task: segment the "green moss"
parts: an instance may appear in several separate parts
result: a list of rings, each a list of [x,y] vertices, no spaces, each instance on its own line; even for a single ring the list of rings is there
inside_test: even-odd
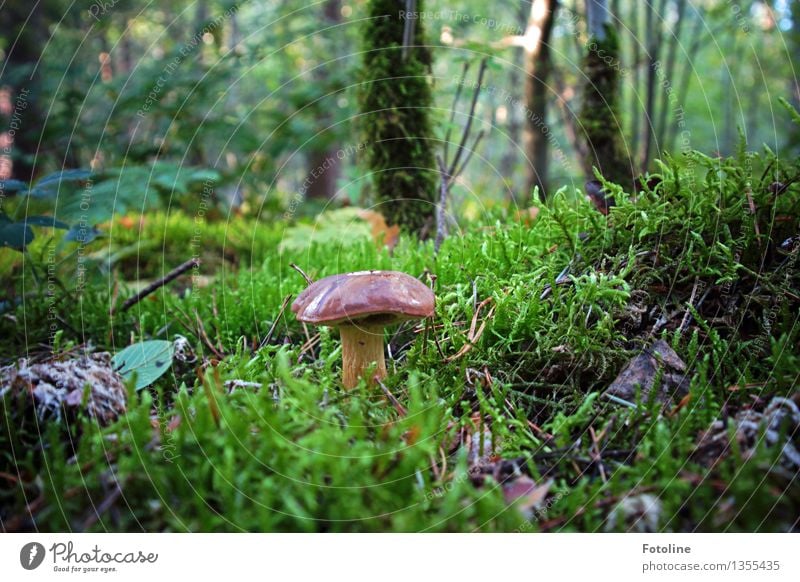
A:
[[[422,19],[415,21],[414,45],[403,59],[403,33],[406,22],[395,0],[372,0],[368,3],[367,18],[363,34],[363,68],[359,95],[361,115],[359,122],[361,139],[366,148],[363,160],[365,169],[370,173],[371,191],[368,203],[385,216],[390,224],[398,224],[408,232],[419,234],[431,231],[435,208],[437,176],[434,160],[434,148],[431,117],[432,99],[430,80],[431,52],[427,43]],[[417,2],[417,10],[424,10],[423,2]]]
[[[0,447],[6,467],[16,463],[24,480],[0,491],[0,520],[18,524],[29,499],[46,499],[26,529],[258,531],[507,531],[626,529],[624,521],[606,522],[614,501],[646,489],[661,501],[658,528],[667,531],[786,531],[800,510],[800,492],[793,474],[775,470],[779,447],[758,446],[747,460],[733,453],[711,465],[696,459],[697,438],[716,419],[773,397],[795,394],[800,362],[793,349],[800,341],[797,251],[779,249],[781,242],[799,229],[800,184],[775,198],[768,189],[772,176],[757,180],[768,165],[781,176],[797,175],[797,164],[754,153],[723,160],[693,153],[660,165],[660,184],[631,200],[618,186],[606,185],[618,200],[607,217],[562,189],[531,225],[520,225],[499,211],[444,242],[439,253],[405,235],[391,255],[367,243],[313,244],[299,256],[278,253],[283,225],[244,223],[241,241],[256,240],[247,264],[218,274],[209,285],[178,294],[168,288],[109,321],[106,309],[114,290],[99,281],[86,290],[81,309],[64,310],[64,342],[90,339],[98,348],[127,342],[131,336],[154,337],[183,333],[197,350],[212,358],[203,371],[210,390],[203,390],[195,372],[164,376],[154,391],[133,395],[128,416],[103,431],[85,422],[75,462],[53,445],[36,454],[18,454],[23,436],[14,428],[0,431]],[[298,294],[305,282],[287,263],[296,261],[312,278],[364,268],[396,269],[420,276],[426,269],[436,276],[437,309],[435,326],[420,334],[407,326],[386,332],[393,345],[387,388],[410,412],[402,417],[377,394],[361,389],[345,394],[340,387],[340,346],[336,331],[325,328],[309,347],[305,329],[279,307],[286,296]],[[467,473],[463,449],[447,458],[448,471],[438,477],[430,466],[457,426],[474,431],[474,418],[484,419],[504,459],[516,459],[534,479],[554,478],[544,513],[530,522],[504,503],[496,482],[476,490]],[[657,318],[671,318],[654,335],[669,342],[689,367],[691,398],[667,416],[652,402],[630,410],[598,396],[648,341]],[[26,305],[0,318],[1,334],[16,333],[13,317],[32,330],[47,324],[47,309],[28,298]],[[86,525],[86,517],[107,498],[112,478],[122,485],[125,500]],[[595,453],[588,429],[604,435],[604,479],[590,460]],[[467,336],[478,302],[490,297],[494,312],[485,307],[475,318],[484,333],[471,347]],[[218,363],[197,330],[197,320],[224,356]],[[208,248],[220,248],[227,239],[223,228],[209,230]],[[233,379],[262,384],[229,393],[221,384]],[[171,217],[177,242],[189,225]],[[258,347],[279,316],[271,342]],[[553,284],[568,264],[570,278]],[[208,398],[218,401],[218,425]],[[532,425],[554,433],[547,440]],[[692,315],[685,329],[679,326],[686,313]],[[186,313],[195,323],[183,328]]]

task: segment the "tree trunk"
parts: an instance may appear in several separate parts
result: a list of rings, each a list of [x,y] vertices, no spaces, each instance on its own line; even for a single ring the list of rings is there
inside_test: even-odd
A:
[[[370,176],[372,190],[370,200],[375,210],[383,214],[390,225],[398,225],[406,231],[426,237],[432,234],[436,211],[438,174],[434,162],[434,144],[431,117],[433,101],[429,78],[432,60],[431,51],[425,40],[424,20],[404,17],[396,0],[369,0],[365,22],[363,52],[363,72],[359,93],[361,141],[365,144],[365,164]],[[414,43],[406,47],[403,43],[409,24],[414,26]],[[417,12],[424,12],[423,0],[416,0]]]
[[[521,142],[520,137],[523,123],[519,108],[514,106],[522,97],[519,93],[520,81],[520,72],[524,66],[524,52],[515,50],[512,59],[512,64],[509,74],[509,91],[513,97],[513,104],[507,106],[507,118],[506,129],[508,136],[508,146],[505,150],[500,162],[500,172],[504,179],[511,194],[510,198],[516,201],[518,192],[521,187],[521,181],[517,179],[515,169],[519,159],[518,146]],[[517,21],[520,29],[527,24],[530,0],[520,0],[517,12]]]
[[[41,94],[37,64],[43,47],[48,43],[46,3],[42,1],[32,5],[19,2],[6,3],[0,11],[0,24],[5,38],[2,89],[6,90],[7,107],[2,116],[3,137],[8,145],[3,148],[0,164],[1,178],[13,178],[30,183],[34,178],[36,159],[39,152],[39,143],[43,136],[45,116],[41,114]]]
[[[789,48],[790,61],[792,65],[789,87],[789,91],[791,102],[797,110],[800,110],[800,2],[795,1],[790,3],[791,11],[792,28],[789,34]],[[789,129],[789,146],[800,146],[800,125],[792,123]]]
[[[645,32],[648,43],[648,66],[646,78],[646,107],[644,113],[643,128],[643,147],[641,163],[642,171],[646,171],[651,158],[655,132],[655,110],[657,66],[662,44],[662,28],[659,16],[662,12],[666,0],[662,0],[656,7],[654,0],[646,7],[646,21]]]
[[[640,90],[641,84],[640,41],[641,35],[640,10],[641,2],[633,2],[631,17],[631,23],[629,27],[632,36],[631,43],[631,64],[632,72],[631,89],[629,109],[630,121],[630,136],[629,149],[633,154],[634,158],[639,149],[640,133],[640,103],[641,95]]]
[[[335,196],[337,189],[337,182],[341,169],[341,163],[337,158],[338,144],[328,144],[324,149],[308,152],[308,176],[311,182],[306,192],[306,197],[318,199],[330,199]],[[341,0],[327,0],[323,6],[323,19],[327,27],[341,22]],[[325,87],[329,76],[328,71],[324,68],[317,68],[313,74],[314,81],[317,86]],[[319,111],[318,116],[320,128],[330,127],[331,117],[325,109],[323,104],[323,109]],[[330,96],[326,99],[334,99]]]
[[[629,187],[632,179],[632,169],[623,147],[623,130],[619,109],[619,46],[616,31],[609,25],[609,15],[606,0],[587,0],[587,14],[589,35],[588,50],[584,60],[585,81],[581,114],[581,126],[587,145],[588,154],[585,164],[588,179],[593,179],[591,168],[595,167],[608,180]]]
[[[677,0],[676,7],[676,15],[677,19],[671,36],[668,43],[668,52],[665,66],[663,72],[665,78],[670,85],[674,82],[677,51],[680,41],[681,32],[687,0]],[[658,119],[655,131],[655,140],[658,148],[664,150],[668,149],[665,139],[667,128],[667,122],[670,111],[673,107],[670,96],[665,90],[662,94],[662,103],[658,115]]]
[[[557,0],[534,0],[531,6],[531,11],[526,32],[525,53],[526,68],[525,85],[525,100],[526,110],[525,121],[524,146],[527,164],[526,189],[525,200],[530,197],[535,187],[539,187],[539,195],[542,200],[546,199],[547,187],[548,157],[548,140],[551,130],[547,123],[548,85],[551,67],[549,46],[557,5]]]

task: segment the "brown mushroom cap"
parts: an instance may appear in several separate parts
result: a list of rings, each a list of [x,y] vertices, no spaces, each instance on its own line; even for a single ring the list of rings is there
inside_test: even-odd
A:
[[[433,315],[435,299],[432,291],[417,279],[404,273],[392,271],[361,271],[330,276],[313,283],[302,292],[292,304],[292,309],[299,321],[313,324],[334,326],[345,322],[389,325],[406,319],[422,319]]]

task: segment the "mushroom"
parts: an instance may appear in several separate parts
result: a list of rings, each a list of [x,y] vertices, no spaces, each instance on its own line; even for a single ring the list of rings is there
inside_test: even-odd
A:
[[[383,328],[405,320],[421,319],[433,316],[435,299],[433,292],[416,278],[401,272],[373,270],[341,274],[327,277],[311,284],[299,295],[292,305],[292,309],[299,321],[315,325],[339,326],[342,341],[343,383],[346,389],[354,388],[369,366],[376,363],[375,376],[379,379],[386,377],[387,373],[384,359]],[[368,384],[374,383],[367,378]]]

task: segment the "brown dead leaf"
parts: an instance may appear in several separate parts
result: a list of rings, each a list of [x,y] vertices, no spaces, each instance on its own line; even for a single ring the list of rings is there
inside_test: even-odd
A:
[[[517,210],[516,217],[517,221],[529,226],[536,220],[540,211],[538,207],[533,206],[528,208]]]
[[[421,434],[421,428],[417,425],[412,425],[402,436],[403,440],[407,445],[412,446],[417,442]]]
[[[539,507],[546,497],[552,484],[552,480],[549,480],[542,484],[538,484],[529,477],[525,475],[521,475],[515,479],[507,481],[503,484],[503,494],[505,502],[510,505],[515,505],[521,512],[529,512]]]
[[[492,305],[488,313],[479,326],[477,326],[478,318],[483,308],[494,301],[492,297],[488,297],[481,302],[477,307],[473,316],[467,336],[467,341],[456,354],[446,358],[445,361],[449,363],[458,359],[470,351],[476,344],[482,335],[484,331],[487,321],[493,317],[496,305]]]
[[[378,248],[385,247],[391,250],[395,247],[399,239],[400,229],[398,225],[389,226],[382,214],[371,210],[362,209],[358,211],[358,217],[370,224],[372,236]]]
[[[610,207],[615,206],[615,202],[613,197],[605,192],[602,183],[598,180],[591,180],[585,183],[585,189],[587,196],[597,210],[604,215],[608,215]]]

